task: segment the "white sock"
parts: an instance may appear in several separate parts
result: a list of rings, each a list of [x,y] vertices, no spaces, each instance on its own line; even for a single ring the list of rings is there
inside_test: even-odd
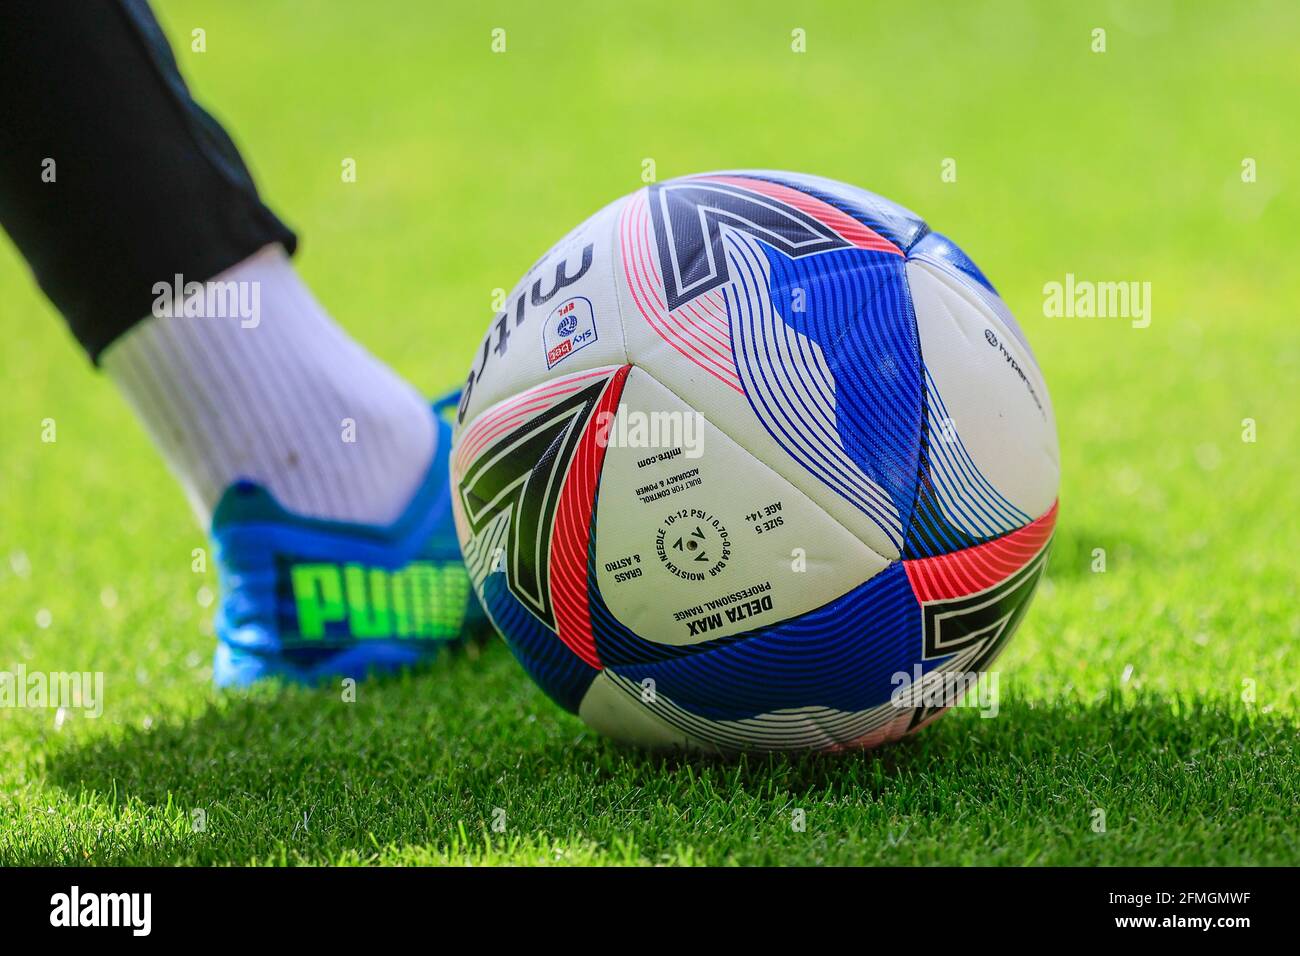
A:
[[[184,487],[205,527],[222,492],[237,479],[247,478],[265,486],[286,509],[309,516],[349,522],[386,524],[400,515],[427,472],[437,439],[432,413],[419,393],[356,343],[323,311],[296,273],[281,246],[266,248],[206,283],[206,301],[214,302],[213,287],[228,291],[214,312],[232,317],[192,316],[158,312],[133,327],[107,350],[101,363],[123,392]]]

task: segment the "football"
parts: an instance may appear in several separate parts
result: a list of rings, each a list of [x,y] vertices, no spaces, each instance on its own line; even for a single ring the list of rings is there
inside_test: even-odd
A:
[[[604,208],[567,235],[530,269],[489,324],[461,395],[450,458],[453,508],[467,567],[483,606],[523,667],[550,697],[601,733],[635,744],[725,751],[867,748],[904,737],[972,695],[1024,616],[1046,561],[1057,512],[1059,457],[1051,400],[1028,341],[991,284],[964,251],[909,210],[866,191],[821,177],[774,171],[731,171],[650,184]]]

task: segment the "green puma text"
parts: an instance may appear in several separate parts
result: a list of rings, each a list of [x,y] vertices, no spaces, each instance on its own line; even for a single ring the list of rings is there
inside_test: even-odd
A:
[[[301,636],[306,639],[323,639],[329,624],[344,625],[352,637],[359,639],[393,638],[428,639],[449,639],[458,636],[462,624],[469,588],[468,576],[461,564],[417,561],[395,571],[356,564],[312,563],[294,565],[290,571]]]

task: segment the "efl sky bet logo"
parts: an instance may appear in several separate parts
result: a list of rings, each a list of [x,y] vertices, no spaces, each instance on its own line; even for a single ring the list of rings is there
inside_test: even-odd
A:
[[[543,326],[543,338],[548,370],[573,353],[598,340],[592,304],[586,297],[577,296],[568,299],[561,303],[551,312]]]
[[[457,637],[461,630],[470,586],[467,572],[459,562],[415,561],[399,569],[369,567],[356,563],[301,563],[289,568],[293,603],[297,615],[296,630],[305,641],[393,638],[419,640],[448,640]]]

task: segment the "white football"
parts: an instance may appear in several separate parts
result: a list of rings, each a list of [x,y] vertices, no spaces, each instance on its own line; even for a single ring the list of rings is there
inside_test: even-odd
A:
[[[959,248],[906,209],[866,191],[822,178],[781,172],[744,171],[696,175],[648,186],[606,207],[566,236],[525,275],[487,330],[464,389],[450,461],[457,525],[471,578],[490,617],[526,670],[554,700],[602,733],[634,743],[730,751],[862,747],[897,739],[930,721],[980,681],[1024,615],[1046,560],[1056,515],[1059,453],[1048,390],[1029,345],[989,281]]]

